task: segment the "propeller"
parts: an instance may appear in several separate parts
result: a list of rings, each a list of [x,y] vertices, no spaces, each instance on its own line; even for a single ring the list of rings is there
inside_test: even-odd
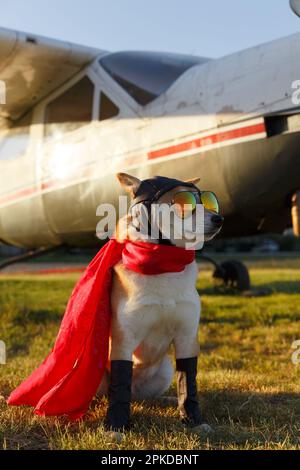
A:
[[[289,0],[291,9],[293,10],[296,15],[300,17],[300,0]]]

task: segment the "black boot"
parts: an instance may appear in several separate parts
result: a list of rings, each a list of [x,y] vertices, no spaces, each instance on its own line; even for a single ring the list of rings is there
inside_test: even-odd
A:
[[[192,426],[196,426],[202,423],[199,405],[197,397],[197,386],[196,382],[197,368],[197,356],[192,358],[180,359],[176,359],[177,381],[178,405],[180,413],[180,417],[183,423]]]
[[[117,360],[111,360],[111,370],[109,392],[109,405],[106,417],[105,424],[106,428],[115,431],[119,431],[123,429],[128,429],[129,425],[130,415],[131,389],[133,361]]]

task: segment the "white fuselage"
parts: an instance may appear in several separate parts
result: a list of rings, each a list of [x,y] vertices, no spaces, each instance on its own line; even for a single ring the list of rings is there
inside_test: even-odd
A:
[[[226,155],[226,147],[233,147],[238,144],[266,140],[267,134],[264,116],[292,109],[295,114],[298,108],[292,103],[292,84],[300,75],[298,52],[300,48],[300,33],[292,36],[259,46],[219,59],[212,60],[188,69],[162,94],[145,106],[138,104],[100,65],[99,58],[38,104],[33,108],[31,125],[5,130],[0,137],[0,239],[17,245],[30,247],[68,243],[84,234],[93,234],[97,223],[96,206],[102,202],[115,202],[119,189],[112,176],[119,171],[130,170],[142,178],[158,173],[174,176],[180,171],[182,179],[192,177],[200,171],[204,187],[214,190],[220,188],[222,208],[225,215],[233,213],[234,205],[227,187],[228,171],[225,160],[221,172],[219,167],[212,171],[208,166],[206,157],[212,151]],[[93,83],[93,98],[90,122],[76,129],[71,129],[64,122],[54,137],[45,136],[45,122],[48,106],[85,76]],[[99,109],[102,93],[109,97],[118,109],[118,114],[110,119],[99,121]],[[286,131],[292,133],[300,130],[299,124]]]

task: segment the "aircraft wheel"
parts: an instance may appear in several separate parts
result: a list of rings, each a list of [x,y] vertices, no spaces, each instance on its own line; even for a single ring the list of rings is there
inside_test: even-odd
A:
[[[241,262],[237,260],[229,260],[220,264],[214,271],[213,276],[216,279],[221,279],[227,287],[231,287],[240,291],[246,291],[250,290],[250,278],[248,270],[246,266]]]

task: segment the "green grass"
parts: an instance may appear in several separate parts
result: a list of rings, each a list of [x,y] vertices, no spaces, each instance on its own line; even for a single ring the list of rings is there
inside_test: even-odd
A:
[[[102,425],[107,403],[105,399],[93,401],[90,411],[83,421],[70,424],[63,419],[37,417],[27,408],[6,406],[4,397],[43,360],[53,344],[66,303],[78,275],[19,276],[15,275],[0,276],[0,338],[6,342],[8,350],[7,365],[0,365],[0,425],[0,449],[183,449],[300,449],[300,367],[291,363],[291,343],[300,338],[300,263],[293,260],[280,261],[276,266],[267,264],[264,268],[261,258],[256,268],[255,262],[250,262],[253,285],[259,290],[268,288],[269,295],[249,298],[222,293],[212,288],[211,272],[203,265],[198,285],[202,301],[202,315],[199,335],[201,346],[198,375],[199,397],[205,420],[216,430],[212,435],[197,434],[185,429],[179,422],[176,409],[172,407],[164,408],[157,403],[133,404],[133,428],[119,445],[110,441],[104,434]],[[175,395],[174,383],[169,394]]]

